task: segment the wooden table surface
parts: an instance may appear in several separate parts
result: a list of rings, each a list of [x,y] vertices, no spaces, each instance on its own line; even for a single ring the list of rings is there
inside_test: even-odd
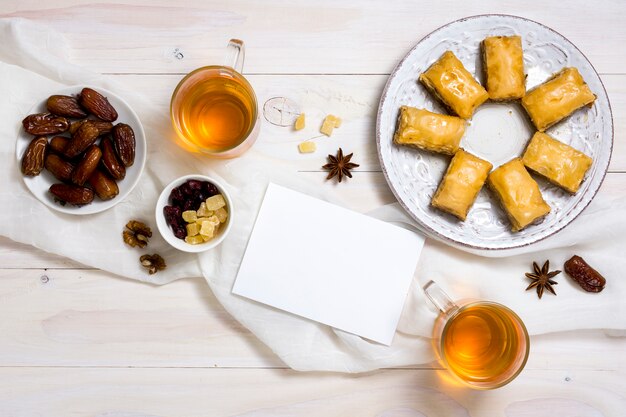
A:
[[[202,280],[184,280],[158,287],[124,279],[0,238],[0,416],[188,417],[193,416],[481,416],[613,416],[626,416],[626,332],[576,331],[533,337],[531,357],[523,374],[511,385],[491,392],[475,392],[450,386],[435,365],[383,370],[362,375],[299,373],[286,368],[269,350],[224,311]],[[166,109],[171,91],[183,74],[202,65],[221,63],[228,38],[239,37],[247,43],[245,70],[262,104],[270,97],[286,95],[302,105],[313,121],[330,112],[344,117],[345,123],[313,156],[298,156],[295,145],[307,135],[316,136],[317,125],[298,134],[264,123],[257,147],[270,155],[302,159],[297,175],[322,184],[319,158],[340,145],[356,154],[361,167],[342,188],[347,206],[363,212],[394,200],[378,165],[374,141],[375,115],[383,85],[398,60],[422,37],[441,25],[461,17],[485,13],[509,13],[542,22],[566,36],[584,52],[601,75],[610,96],[615,122],[615,145],[609,173],[600,192],[626,195],[626,38],[624,1],[467,1],[233,1],[121,1],[110,3],[75,0],[7,0],[0,2],[0,16],[28,18],[64,33],[71,47],[70,61],[128,84]]]

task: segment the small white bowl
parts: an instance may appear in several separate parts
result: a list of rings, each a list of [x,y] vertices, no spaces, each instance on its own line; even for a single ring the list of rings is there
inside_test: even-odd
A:
[[[178,178],[167,185],[161,193],[157,201],[155,213],[157,228],[164,239],[172,246],[177,249],[185,252],[196,253],[202,252],[214,248],[222,242],[230,231],[232,225],[234,212],[231,197],[224,187],[216,180],[210,177],[201,175],[187,175]],[[169,198],[172,189],[182,184],[191,179],[210,182],[216,186],[220,193],[224,196],[228,213],[228,217],[226,223],[221,226],[217,236],[207,242],[195,245],[190,244],[175,236],[171,227],[166,222],[163,210],[166,205],[170,205]]]

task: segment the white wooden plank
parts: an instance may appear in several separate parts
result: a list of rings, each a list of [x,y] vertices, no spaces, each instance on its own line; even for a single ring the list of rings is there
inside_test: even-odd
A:
[[[624,371],[527,371],[508,386],[492,391],[473,391],[454,385],[443,371],[388,370],[360,376],[296,372],[288,370],[246,369],[151,369],[1,368],[0,373],[0,415],[14,417],[30,417],[34,416],[61,417],[146,417],[167,416],[172,417],[237,416],[241,417],[282,416],[337,416],[356,415],[366,417],[466,417],[470,416],[521,417],[549,417],[561,415],[571,417],[622,417],[626,402],[623,386]]]
[[[86,270],[0,270],[0,348],[0,365],[143,366],[200,366],[204,367],[225,366],[282,366],[282,362],[228,314],[215,299],[206,283],[201,279],[179,281],[160,287],[118,278],[100,271]]]
[[[231,37],[239,37],[248,43],[246,72],[254,73],[389,73],[398,61],[416,42],[436,28],[456,19],[477,14],[500,12],[526,17],[544,23],[566,36],[586,54],[599,71],[607,73],[624,72],[626,34],[618,17],[626,14],[626,2],[606,1],[592,7],[586,0],[569,1],[565,7],[561,2],[498,0],[481,0],[467,1],[447,0],[429,4],[416,3],[409,0],[386,2],[348,0],[337,2],[333,0],[288,2],[278,0],[258,2],[252,0],[210,1],[197,0],[176,4],[161,0],[128,0],[114,4],[94,3],[90,0],[60,0],[52,3],[33,0],[11,0],[2,2],[0,16],[25,17],[65,32],[73,48],[72,61],[99,71],[116,73],[139,72],[159,73],[170,72],[186,73],[195,67],[222,62],[226,41]],[[183,59],[174,57],[180,52]]]

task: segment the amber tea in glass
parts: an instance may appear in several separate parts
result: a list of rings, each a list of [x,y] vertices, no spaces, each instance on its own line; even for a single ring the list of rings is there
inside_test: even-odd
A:
[[[250,84],[240,73],[243,61],[243,42],[236,40],[231,40],[228,46],[229,57],[225,66],[209,66],[197,69],[183,78],[173,93],[170,110],[173,125],[180,138],[193,149],[220,158],[228,158],[240,155],[252,145],[257,135],[257,102],[255,94]]]
[[[440,310],[434,329],[433,341],[442,363],[457,379],[474,388],[481,389],[490,389],[502,386],[514,379],[522,370],[528,357],[529,349],[529,339],[526,328],[520,318],[512,310],[498,303],[487,301],[466,301],[454,303],[437,285],[430,281],[424,288],[427,296]]]

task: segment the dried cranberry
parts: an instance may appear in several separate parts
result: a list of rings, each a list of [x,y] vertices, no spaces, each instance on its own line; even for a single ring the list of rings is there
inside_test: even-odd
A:
[[[192,189],[189,185],[188,183],[185,183],[180,186],[179,187],[179,188],[181,192],[184,196],[190,196],[193,194],[193,190]]]
[[[169,199],[172,203],[182,202],[184,199],[184,197],[179,187],[174,187],[176,188],[173,188],[170,194]]]
[[[174,236],[180,239],[185,239],[186,235],[186,232],[185,227],[181,226],[178,226],[173,229]]]
[[[184,211],[193,210],[194,208],[194,201],[190,199],[189,200],[185,200],[182,208],[183,208]]]
[[[182,215],[181,209],[177,207],[171,206],[165,206],[163,210],[166,221],[169,225],[175,224]]]
[[[202,182],[198,180],[188,180],[187,183],[190,189],[196,191],[197,191],[201,190],[202,186]]]
[[[219,191],[215,185],[209,182],[204,182],[203,186],[204,190],[203,190],[206,196],[205,199],[212,196],[219,194]]]
[[[186,199],[181,199],[183,200],[177,200],[171,204],[175,207],[179,208],[181,210],[181,214],[182,213],[185,200]]]

